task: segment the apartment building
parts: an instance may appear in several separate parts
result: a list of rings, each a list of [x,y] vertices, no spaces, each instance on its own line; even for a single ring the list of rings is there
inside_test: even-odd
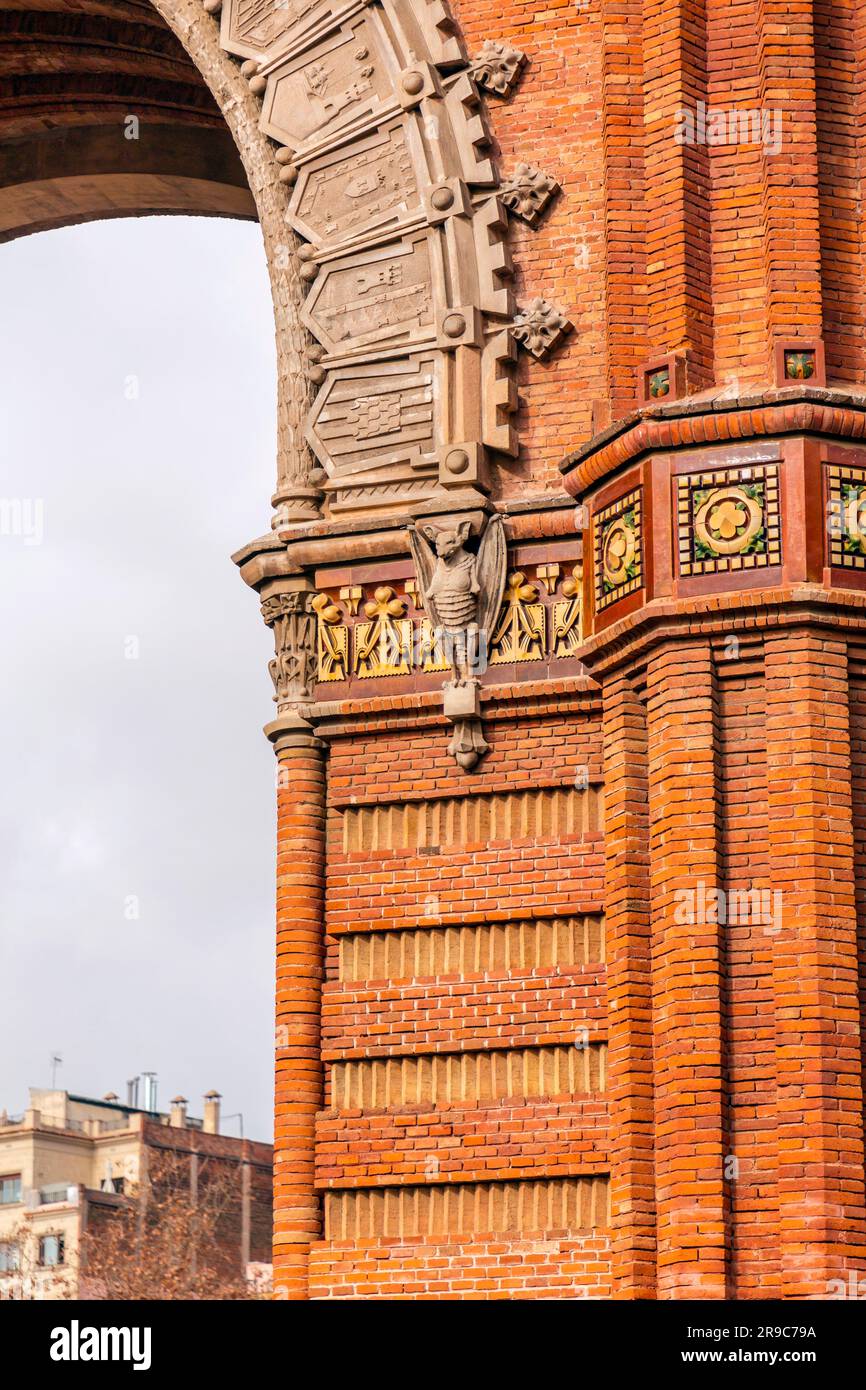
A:
[[[15,1117],[0,1111],[0,1299],[60,1299],[92,1296],[79,1262],[82,1234],[126,1205],[153,1169],[156,1155],[170,1153],[178,1157],[175,1167],[189,1182],[190,1193],[195,1191],[204,1163],[230,1176],[232,1197],[223,1232],[225,1258],[262,1284],[262,1267],[270,1262],[272,1207],[272,1146],[220,1133],[220,1096],[214,1090],[205,1095],[202,1118],[190,1117],[184,1097],[176,1096],[167,1114],[156,1109],[155,1085],[146,1083],[143,1105],[121,1103],[114,1092],[98,1099],[70,1094],[63,1090],[30,1088],[27,1111]]]

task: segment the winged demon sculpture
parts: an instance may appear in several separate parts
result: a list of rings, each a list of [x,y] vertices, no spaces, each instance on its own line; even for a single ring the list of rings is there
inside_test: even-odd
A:
[[[495,513],[486,526],[476,552],[467,548],[472,522],[444,519],[436,526],[426,523],[409,526],[409,539],[418,583],[431,623],[434,638],[452,665],[453,679],[444,684],[444,712],[456,727],[448,749],[463,769],[470,771],[489,748],[481,731],[478,676],[486,669],[488,644],[502,603],[506,574],[507,555],[501,517]]]

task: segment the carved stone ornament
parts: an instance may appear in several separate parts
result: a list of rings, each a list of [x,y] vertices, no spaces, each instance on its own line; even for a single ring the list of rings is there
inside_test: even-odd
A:
[[[562,581],[561,590],[563,600],[554,604],[553,614],[552,650],[554,657],[573,657],[579,649],[581,641],[582,595],[582,566],[580,562],[572,568],[571,573]]]
[[[509,211],[531,226],[535,225],[561,187],[554,178],[533,165],[519,162],[511,175],[504,180],[500,189],[501,200]]]
[[[538,603],[538,585],[527,581],[522,571],[516,571],[508,576],[502,608],[492,633],[490,643],[490,663],[522,662],[543,659],[546,647],[546,611],[542,603]]]
[[[546,358],[572,330],[572,324],[558,307],[543,298],[539,297],[532,300],[515,317],[512,331],[515,341],[537,359]]]
[[[519,79],[521,71],[526,62],[526,54],[508,43],[494,40],[485,40],[480,51],[472,61],[470,71],[476,82],[484,88],[501,96],[508,95],[515,87]]]
[[[364,605],[365,622],[358,624],[355,630],[356,652],[356,673],[360,678],[410,674],[412,658],[412,623],[405,617],[407,605],[405,598],[398,597],[390,586],[383,585],[376,588],[373,598]]]
[[[470,771],[488,750],[481,728],[478,675],[486,670],[494,625],[501,607],[505,586],[507,557],[501,517],[495,514],[486,525],[476,552],[469,547],[470,521],[441,518],[436,525],[419,523],[409,528],[409,541],[415,567],[417,582],[431,625],[431,636],[452,666],[452,679],[444,684],[444,714],[455,726],[449,750],[463,770]]]
[[[317,612],[314,606],[316,596],[310,591],[300,590],[271,595],[264,599],[261,608],[263,619],[274,632],[275,656],[268,664],[275,690],[274,699],[281,714],[313,699],[317,676],[318,656]]]
[[[513,271],[508,244],[509,212],[533,225],[557,189],[555,181],[530,164],[521,164],[501,186],[484,96],[508,96],[526,64],[526,54],[509,43],[489,38],[470,59],[446,0],[275,0],[222,0],[220,43],[240,60],[253,94],[261,101],[259,127],[275,144],[280,183],[287,189],[286,224],[301,237],[299,276],[307,291],[301,317],[312,338],[307,378],[318,389],[303,421],[304,448],[281,460],[273,524],[279,533],[317,517],[411,507],[454,492],[488,494],[490,453],[517,455]],[[547,351],[563,330],[546,321],[528,340]],[[212,14],[219,0],[202,0]]]
[[[322,682],[343,680],[348,678],[350,668],[349,633],[343,621],[343,614],[339,606],[331,601],[327,594],[320,593],[315,596],[312,606],[318,616],[318,680]]]

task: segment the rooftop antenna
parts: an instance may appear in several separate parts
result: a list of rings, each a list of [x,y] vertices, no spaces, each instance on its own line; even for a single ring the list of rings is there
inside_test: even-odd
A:
[[[244,1137],[243,1114],[242,1112],[236,1112],[233,1114],[223,1116],[223,1121],[234,1119],[239,1119],[239,1136],[242,1140]]]
[[[62,1063],[62,1056],[58,1054],[52,1054],[51,1059],[51,1089],[56,1090],[56,1077],[57,1069]]]

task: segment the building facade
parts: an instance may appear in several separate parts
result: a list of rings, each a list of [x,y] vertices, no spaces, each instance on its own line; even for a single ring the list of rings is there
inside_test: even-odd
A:
[[[439,0],[159,1],[125,6],[45,0],[33,17],[13,91],[0,101],[0,218],[7,237],[60,222],[159,209],[258,215],[272,278],[279,367],[279,453],[272,528],[235,555],[274,635],[272,740],[278,764],[275,1283],[284,1298],[401,1297],[831,1298],[866,1272],[863,1124],[863,1013],[866,1002],[866,276],[863,217],[866,20],[856,3],[800,0],[591,0],[537,7]],[[160,131],[123,163],[119,126],[139,106]],[[84,59],[98,30],[124,38],[124,60]],[[73,55],[57,24],[81,25],[92,9]]]
[[[61,1090],[30,1089],[30,1105],[21,1116],[0,1115],[0,1299],[62,1299],[101,1296],[81,1243],[86,1233],[96,1236],[116,1214],[148,1185],[160,1181],[160,1161],[171,1155],[171,1179],[185,1192],[194,1193],[215,1169],[221,1171],[230,1196],[221,1226],[220,1254],[226,1264],[261,1285],[269,1259],[272,1215],[272,1146],[220,1134],[220,1097],[214,1091],[205,1098],[203,1120],[188,1115],[186,1101],[178,1096],[168,1114],[121,1104],[114,1094],[98,1099],[75,1096]]]

